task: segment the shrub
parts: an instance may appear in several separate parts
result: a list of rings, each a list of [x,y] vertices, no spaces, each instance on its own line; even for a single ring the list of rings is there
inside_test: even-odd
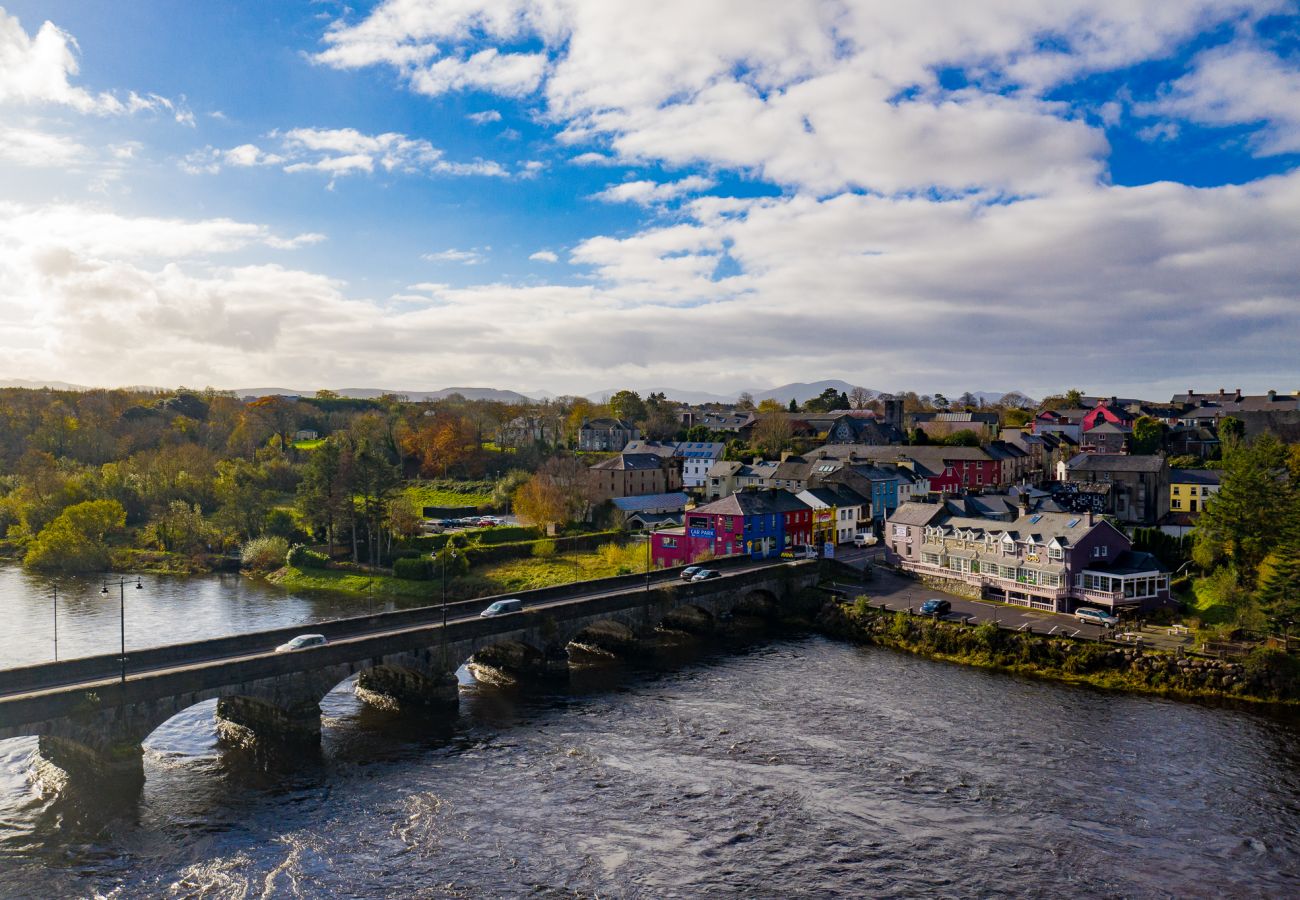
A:
[[[274,508],[267,515],[265,526],[268,535],[283,537],[287,540],[300,536],[300,532],[295,518],[291,511],[283,508]]]
[[[295,568],[304,569],[308,568],[323,569],[327,567],[330,561],[328,555],[312,550],[303,544],[295,544],[288,552],[286,556],[286,564]]]
[[[541,558],[546,559],[553,558],[557,552],[557,546],[555,540],[541,540],[532,545],[531,555],[536,558]]]
[[[273,535],[255,538],[245,543],[241,549],[241,564],[246,568],[258,571],[270,571],[280,568],[287,558],[289,546],[285,538]]]
[[[424,581],[430,579],[430,561],[422,558],[400,558],[393,561],[393,573],[396,578],[417,581]]]

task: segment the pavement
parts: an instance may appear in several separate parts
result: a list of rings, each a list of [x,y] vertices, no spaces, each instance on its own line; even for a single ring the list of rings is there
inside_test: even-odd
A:
[[[989,620],[1005,629],[1030,631],[1041,634],[1060,634],[1099,640],[1110,631],[1092,623],[1081,623],[1070,615],[1043,611],[1007,604],[962,597],[931,588],[914,579],[900,575],[882,567],[884,552],[883,547],[836,549],[836,559],[860,569],[869,562],[874,565],[871,580],[859,583],[835,582],[834,586],[847,592],[851,596],[868,596],[871,605],[890,610],[917,610],[926,599],[937,598],[949,600],[952,610],[942,618],[952,621],[964,621],[975,625]],[[1144,643],[1148,643],[1148,632],[1143,632]]]

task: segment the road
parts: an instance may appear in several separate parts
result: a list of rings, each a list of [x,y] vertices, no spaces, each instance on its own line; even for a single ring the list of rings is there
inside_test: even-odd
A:
[[[943,618],[955,621],[967,620],[973,624],[991,620],[1005,628],[1030,630],[1041,634],[1054,633],[1097,639],[1108,633],[1108,629],[1089,623],[1081,623],[1070,615],[1036,610],[1018,606],[971,599],[940,591],[877,565],[871,580],[863,584],[838,584],[842,589],[868,596],[872,604],[892,610],[918,609],[926,599],[939,598],[949,600],[953,610]],[[868,562],[878,563],[883,561],[883,547],[837,549],[837,559],[860,569]]]
[[[272,654],[276,646],[298,633],[325,632],[333,645],[440,626],[443,607],[435,605],[423,608],[427,615],[417,620],[409,618],[410,610],[395,614],[382,614],[314,623],[295,628],[279,629],[266,632],[265,648],[251,653],[245,649],[235,652],[216,652],[190,656],[179,662],[173,657],[155,662],[148,661],[149,649],[134,650],[128,655],[127,678],[195,668],[217,662],[235,662]],[[42,678],[35,686],[29,681],[16,685],[5,681],[6,671],[0,669],[0,697],[33,694],[76,687],[90,689],[121,680],[120,655],[110,654],[88,660],[81,659],[24,668],[48,670],[50,678]],[[557,598],[528,603],[527,609],[547,608],[602,596],[630,593],[646,589],[641,584],[585,591],[578,582],[573,592]],[[446,604],[448,624],[478,617],[482,610],[501,595]],[[725,577],[779,564],[781,560],[755,561],[727,560],[716,564]],[[652,573],[648,587],[680,582],[680,576],[675,572]],[[61,668],[75,666],[78,674],[70,678],[59,678]],[[385,617],[403,615],[400,624]],[[89,661],[95,665],[92,672],[84,668]],[[20,670],[7,670],[16,675]]]

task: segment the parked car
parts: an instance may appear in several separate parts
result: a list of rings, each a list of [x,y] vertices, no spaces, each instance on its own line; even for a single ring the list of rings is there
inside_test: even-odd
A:
[[[295,637],[289,641],[276,647],[275,652],[290,652],[311,647],[320,646],[324,645],[328,643],[327,639],[322,634],[304,634]]]
[[[692,579],[694,575],[703,570],[704,567],[700,566],[688,566],[682,570],[680,574],[681,579],[688,581]]]
[[[705,569],[701,569],[690,578],[691,582],[697,582],[712,579],[721,578],[722,576],[720,572],[716,570]]]
[[[521,611],[523,607],[522,600],[511,598],[493,602],[480,613],[480,617],[493,617]]]
[[[925,615],[940,616],[945,615],[951,611],[951,603],[947,600],[936,598],[930,598],[923,602],[920,608],[921,614]]]
[[[781,557],[792,559],[815,559],[819,555],[816,547],[808,544],[797,545],[784,551]]]
[[[877,545],[878,539],[874,534],[867,532],[855,534],[853,542],[856,547],[867,547]]]
[[[1089,623],[1109,627],[1113,627],[1119,625],[1119,620],[1116,616],[1099,609],[1087,607],[1080,607],[1074,611],[1073,616],[1081,623]]]

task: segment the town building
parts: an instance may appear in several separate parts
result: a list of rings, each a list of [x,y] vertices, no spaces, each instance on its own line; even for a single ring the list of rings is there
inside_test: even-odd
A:
[[[658,568],[685,565],[708,559],[744,555],[758,559],[779,557],[786,549],[812,543],[812,510],[794,495],[784,491],[760,489],[741,491],[708,504],[686,511],[684,528],[656,530],[651,536],[653,565]]]
[[[618,418],[597,418],[583,421],[578,431],[578,449],[582,451],[608,451],[621,452],[630,442],[639,438],[639,431],[634,424]]]
[[[1169,474],[1170,489],[1169,512],[1173,514],[1189,514],[1193,518],[1205,509],[1206,501],[1219,491],[1221,480],[1221,472],[1217,470],[1199,469],[1170,469]]]
[[[932,439],[942,439],[960,431],[972,431],[982,442],[996,437],[1000,426],[999,414],[995,412],[918,412],[911,414],[909,418],[913,427],[924,432]]]
[[[1081,453],[1063,464],[1064,470],[1060,479],[1078,485],[1100,485],[1106,488],[1106,512],[1125,524],[1155,526],[1167,511],[1170,497],[1169,469],[1167,459],[1162,455],[1090,454]]]
[[[614,509],[617,524],[628,530],[640,530],[651,531],[667,527],[679,527],[683,524],[685,508],[689,498],[683,491],[670,493],[612,498],[611,503]]]
[[[1156,608],[1170,603],[1168,570],[1152,555],[1133,551],[1131,541],[1122,531],[1103,519],[1076,513],[1030,513],[1008,521],[952,514],[947,505],[912,503],[899,508],[888,520],[885,538],[887,560],[905,570],[970,595],[1054,612],[1070,612],[1082,605],[1119,613]]]
[[[722,442],[638,440],[631,440],[624,449],[623,453],[652,453],[663,458],[676,458],[681,460],[682,484],[686,489],[696,489],[704,487],[707,483],[709,470],[713,464],[722,458],[726,446]]]
[[[804,490],[795,495],[813,511],[812,543],[819,546],[826,543],[838,544],[851,543],[859,531],[860,524],[870,525],[870,501],[857,492],[842,485],[829,484]]]
[[[620,497],[655,495],[676,492],[682,488],[681,471],[681,461],[675,458],[664,458],[652,453],[623,453],[587,468],[586,476],[587,495],[594,504]]]

